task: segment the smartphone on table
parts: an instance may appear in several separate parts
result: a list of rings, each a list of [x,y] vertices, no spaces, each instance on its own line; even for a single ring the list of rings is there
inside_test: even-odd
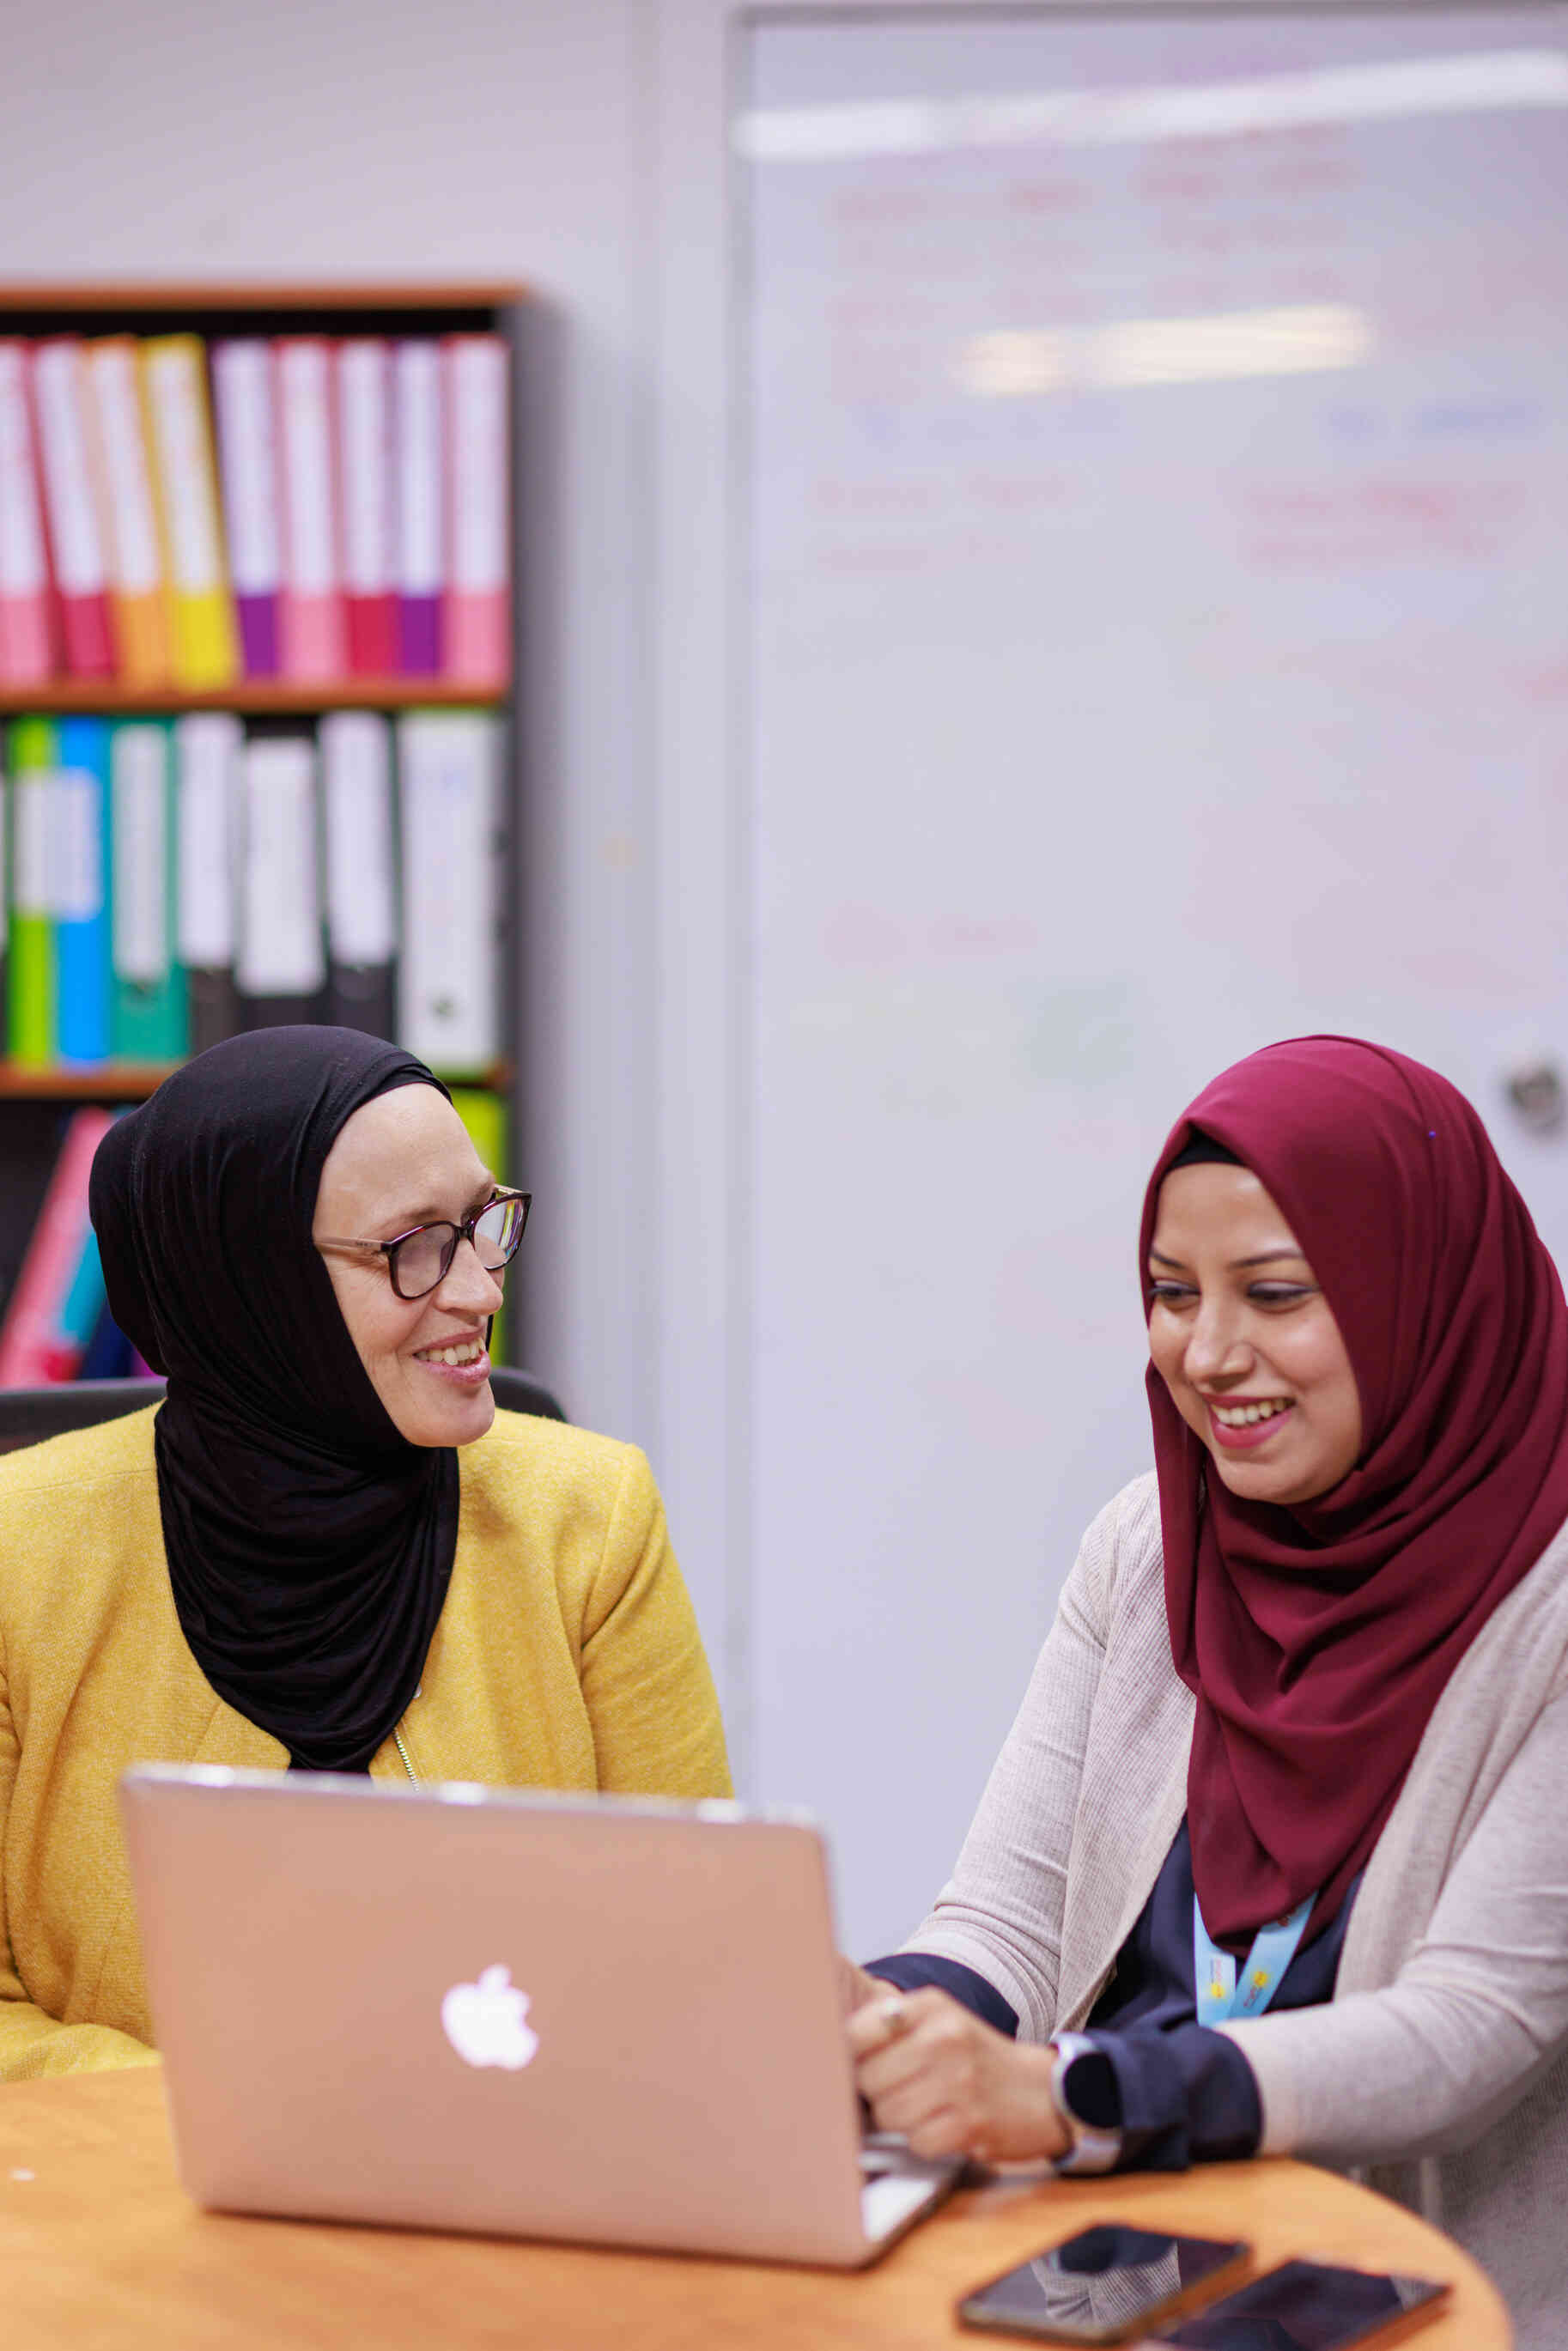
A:
[[[1450,2296],[1450,2286],[1426,2279],[1375,2273],[1300,2260],[1284,2263],[1176,2324],[1158,2327],[1152,2344],[1182,2347],[1182,2351],[1358,2351],[1360,2346],[1388,2346],[1440,2314]]]
[[[1070,2344],[1105,2345],[1124,2343],[1201,2296],[1210,2295],[1242,2270],[1252,2249],[1242,2241],[1218,2241],[1154,2231],[1118,2222],[1103,2221],[1050,2248],[959,2300],[956,2314],[967,2326]]]

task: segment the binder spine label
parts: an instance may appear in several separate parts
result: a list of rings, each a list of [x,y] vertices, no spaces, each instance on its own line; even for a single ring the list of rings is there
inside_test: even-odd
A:
[[[169,968],[166,888],[166,737],[160,728],[126,726],[117,730],[113,743],[112,824],[114,845],[112,885],[112,960],[117,978],[150,988],[162,984]]]
[[[271,393],[271,356],[269,345],[257,340],[227,343],[214,352],[214,368],[221,457],[234,584],[240,595],[264,595],[277,592],[280,569],[277,499],[277,447]]]
[[[329,928],[333,960],[361,968],[389,964],[396,953],[396,913],[392,821],[390,729],[385,717],[374,713],[340,713],[324,719],[321,729]]]
[[[308,597],[331,594],[337,584],[334,542],[330,419],[326,349],[321,345],[302,342],[285,345],[280,356],[289,586]]]
[[[245,832],[246,836],[243,915],[236,976],[241,989],[250,996],[313,996],[326,979],[318,885],[313,745],[308,740],[277,739],[251,743],[246,752]]]
[[[398,474],[397,486],[398,585],[404,595],[437,595],[444,583],[442,507],[443,477],[439,350],[432,343],[409,341],[397,347]]]
[[[225,713],[185,716],[177,726],[177,936],[179,959],[191,969],[218,969],[233,964],[235,946],[234,904],[237,860],[236,821],[241,737],[240,723]]]
[[[123,593],[139,595],[156,591],[161,584],[158,542],[135,381],[133,351],[129,344],[95,350],[89,363],[107,482],[111,548],[118,587]]]
[[[222,586],[222,568],[215,513],[209,494],[208,461],[195,351],[183,347],[164,347],[151,354],[151,373],[162,475],[165,487],[173,572],[178,590],[188,595],[207,594]]]
[[[21,351],[15,345],[0,350],[0,595],[34,596],[43,593],[47,579],[41,515],[35,479]]]
[[[408,1049],[441,1071],[473,1071],[492,1059],[497,1051],[495,776],[498,736],[493,720],[484,715],[412,713],[400,723],[399,751],[405,927],[400,967],[400,1037]]]
[[[98,518],[93,498],[80,397],[79,349],[73,341],[41,346],[36,359],[39,424],[54,532],[57,573],[61,589],[68,595],[90,596],[103,591],[105,580]]]
[[[507,367],[506,347],[497,337],[455,338],[449,349],[453,412],[451,431],[453,508],[451,569],[453,585],[467,593],[492,594],[505,590],[508,578]]]
[[[339,356],[340,442],[342,453],[345,585],[354,595],[371,596],[386,593],[392,585],[390,447],[388,423],[386,346],[370,339],[357,339],[342,344]]]
[[[64,922],[91,922],[102,911],[104,888],[100,785],[97,777],[80,769],[62,768],[54,774],[48,802],[52,820],[47,829],[51,911]]]
[[[48,916],[51,912],[51,862],[49,847],[49,772],[33,770],[16,775],[13,780],[14,813],[15,912],[20,916]]]

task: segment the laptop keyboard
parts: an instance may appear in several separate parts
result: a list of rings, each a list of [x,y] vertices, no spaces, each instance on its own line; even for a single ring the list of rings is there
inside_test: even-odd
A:
[[[926,2204],[934,2200],[959,2168],[958,2160],[924,2161],[912,2156],[902,2141],[888,2135],[869,2136],[861,2149],[862,2224],[868,2242],[876,2242],[896,2231]]]

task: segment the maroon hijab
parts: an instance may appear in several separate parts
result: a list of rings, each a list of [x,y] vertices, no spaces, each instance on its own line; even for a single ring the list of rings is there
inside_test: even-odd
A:
[[[1227,1146],[1260,1178],[1307,1255],[1344,1340],[1361,1396],[1364,1451],[1353,1471],[1325,1496],[1293,1508],[1242,1501],[1228,1491],[1152,1365],[1148,1373],[1173,1661],[1198,1700],[1186,1791],[1195,1882],[1210,1933],[1241,1938],[1321,1888],[1312,1928],[1333,1917],[1387,1819],[1434,1707],[1469,1644],[1568,1520],[1568,1307],[1556,1270],[1470,1104],[1437,1073],[1392,1050],[1347,1039],[1312,1036],[1269,1047],[1222,1073],[1191,1103],[1166,1140],[1145,1196],[1139,1269],[1149,1307],[1148,1258],[1161,1180],[1197,1129]]]

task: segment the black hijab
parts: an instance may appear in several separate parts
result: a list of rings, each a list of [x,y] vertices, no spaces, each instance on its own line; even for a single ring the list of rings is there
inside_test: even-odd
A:
[[[413,1698],[448,1585],[455,1543],[459,1482],[455,1450],[413,1447],[399,1435],[362,1366],[311,1233],[321,1167],[352,1113],[380,1094],[408,1084],[441,1084],[423,1064],[395,1047],[344,1028],[290,1025],[235,1037],[191,1061],[105,1136],[91,1168],[90,1207],[114,1319],[170,1385],[154,1426],[160,1509],[173,1596],[185,1638],[213,1688],[241,1713],[284,1743],[298,1768],[362,1771]]]

